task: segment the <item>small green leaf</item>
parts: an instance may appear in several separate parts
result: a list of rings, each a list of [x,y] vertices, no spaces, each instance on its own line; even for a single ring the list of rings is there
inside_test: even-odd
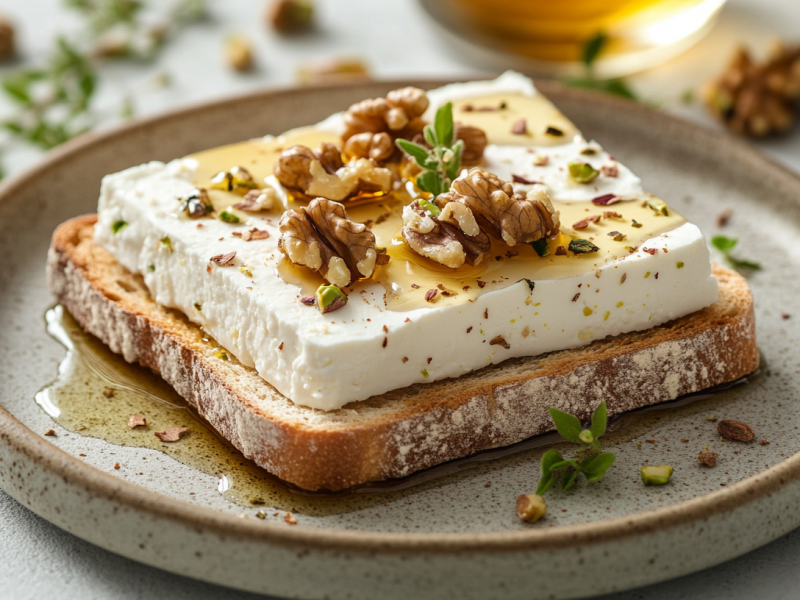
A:
[[[436,134],[433,128],[428,124],[423,130],[424,137],[426,141],[431,147],[435,147],[440,145]]]
[[[550,408],[549,412],[554,423],[560,435],[569,441],[580,442],[579,436],[582,428],[581,422],[574,416],[554,408]]]
[[[463,140],[458,140],[452,148],[453,158],[445,164],[445,169],[446,175],[451,181],[457,178],[459,174],[461,158],[464,146]]]
[[[548,491],[559,474],[552,469],[552,465],[556,464],[563,461],[563,458],[559,452],[555,450],[548,450],[542,457],[541,462],[542,476],[538,485],[536,492],[537,495],[541,495]]]
[[[741,269],[758,270],[762,269],[760,263],[755,262],[747,260],[738,259],[729,255],[726,258],[730,265],[736,269]]]
[[[437,196],[442,192],[442,180],[440,174],[434,171],[427,171],[422,173],[417,177],[416,184],[421,190]]]
[[[111,228],[112,234],[116,234],[128,224],[127,222],[122,220],[118,220],[112,224]]]
[[[584,46],[582,56],[582,62],[590,69],[600,54],[608,39],[604,33],[598,32],[595,36],[588,40]]]
[[[728,252],[734,248],[738,244],[738,239],[725,236],[721,235],[716,235],[711,238],[711,245],[718,250],[724,252]]]
[[[439,144],[448,148],[453,142],[454,127],[451,102],[447,102],[437,110],[434,121],[434,128]]]
[[[531,245],[539,257],[543,257],[547,256],[548,250],[548,242],[546,238],[542,238],[531,243]]]
[[[396,143],[399,148],[412,157],[420,167],[426,168],[426,161],[428,161],[429,155],[428,151],[424,147],[405,139],[397,139]]]
[[[224,222],[232,224],[236,224],[240,222],[240,218],[236,215],[227,211],[228,210],[222,210],[219,215],[220,220],[224,221]]]
[[[592,416],[590,430],[594,438],[596,439],[600,437],[605,433],[607,425],[607,406],[605,401],[603,400],[595,410]]]
[[[615,462],[615,454],[607,452],[597,455],[588,457],[584,459],[581,465],[581,469],[586,476],[588,482],[593,483],[601,480],[606,471]]]

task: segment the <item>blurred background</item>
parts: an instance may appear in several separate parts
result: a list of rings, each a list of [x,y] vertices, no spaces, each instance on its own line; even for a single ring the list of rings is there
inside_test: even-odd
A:
[[[37,161],[41,153],[87,130],[105,128],[121,121],[260,88],[347,81],[362,78],[442,77],[459,78],[496,73],[509,68],[623,96],[757,141],[758,146],[800,169],[800,144],[793,126],[800,81],[799,51],[800,2],[793,0],[575,0],[564,2],[539,0],[30,0],[0,1],[0,167],[7,176]]]

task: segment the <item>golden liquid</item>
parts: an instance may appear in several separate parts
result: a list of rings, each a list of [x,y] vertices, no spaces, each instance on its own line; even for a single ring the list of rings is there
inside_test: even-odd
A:
[[[604,56],[631,53],[651,47],[665,46],[677,42],[699,30],[715,15],[725,0],[571,0],[567,2],[554,2],[550,0],[440,0],[431,3],[431,10],[442,20],[453,24],[467,37],[475,37],[502,51],[538,60],[558,62],[580,62],[585,43],[601,31],[610,38]]]
[[[555,433],[541,435],[508,447],[489,450],[426,470],[401,479],[372,483],[329,495],[299,490],[271,475],[246,458],[208,424],[158,375],[138,365],[131,365],[93,336],[83,331],[67,311],[58,305],[46,313],[48,333],[67,348],[67,353],[59,368],[58,378],[36,394],[36,401],[58,424],[67,430],[122,446],[158,450],[183,464],[218,478],[216,488],[227,500],[246,508],[262,508],[274,519],[271,509],[315,516],[335,515],[393,502],[427,490],[483,475],[490,469],[501,469],[514,463],[529,462],[533,475],[531,486],[536,484],[540,448],[554,445],[563,451],[573,451],[575,444],[567,444]],[[642,412],[625,414],[611,419],[607,435],[603,437],[604,449],[613,451],[614,447],[649,434],[665,423],[704,410],[712,410],[731,397],[721,389],[685,397],[677,402],[657,405]],[[187,427],[190,431],[177,443],[163,443],[153,434],[168,427]],[[145,415],[148,427],[131,429],[125,425],[131,414]],[[114,391],[109,398],[103,393],[108,387]],[[147,469],[145,461],[135,469]]]
[[[403,207],[412,201],[416,193],[412,184],[373,201],[346,204],[348,215],[355,221],[368,224],[376,239],[376,246],[387,248],[390,260],[387,265],[377,267],[373,278],[352,284],[348,291],[357,293],[371,282],[378,282],[385,290],[387,309],[405,311],[426,307],[455,305],[473,301],[483,294],[513,285],[522,279],[549,280],[568,278],[591,272],[611,261],[628,255],[631,248],[685,223],[686,219],[670,208],[668,216],[661,215],[637,201],[620,202],[610,206],[596,206],[585,203],[552,202],[561,217],[561,235],[550,242],[547,257],[539,257],[530,245],[522,244],[511,249],[503,243],[494,241],[491,253],[478,265],[452,269],[417,254],[408,248],[401,236]],[[454,120],[482,127],[491,143],[531,146],[555,145],[570,142],[578,131],[544,96],[527,97],[515,94],[502,94],[462,100],[454,104]],[[315,149],[323,142],[340,143],[336,135],[309,127],[292,131],[270,141],[254,140],[213,149],[192,155],[199,163],[195,184],[204,188],[216,172],[238,165],[246,167],[258,182],[271,174],[277,158],[285,148],[299,144]],[[299,286],[303,295],[311,296],[324,281],[314,271],[292,265],[284,256],[277,263],[278,272],[284,281]],[[566,246],[575,238],[588,239],[600,248],[597,252],[581,255],[555,256],[557,246]],[[573,224],[590,216],[601,215],[606,211],[618,212],[623,218],[605,218],[580,231],[572,229]],[[241,198],[231,192],[211,190],[216,209],[227,207]],[[441,285],[454,294],[450,296],[438,295],[435,306],[425,300],[425,293]],[[511,124],[522,117],[527,119],[529,134],[524,136],[510,134]],[[563,132],[563,136],[552,136],[545,133],[548,127],[555,127]],[[609,235],[612,231],[626,235],[624,241],[615,241]],[[474,110],[481,107],[496,107],[505,106],[502,110],[484,111]],[[633,228],[633,219],[641,224],[640,228]],[[275,210],[274,219],[280,218],[280,212]],[[238,212],[245,221],[247,213]],[[472,105],[473,111],[463,110]]]

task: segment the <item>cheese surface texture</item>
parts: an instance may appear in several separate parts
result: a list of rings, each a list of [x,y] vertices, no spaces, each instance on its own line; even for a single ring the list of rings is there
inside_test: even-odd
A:
[[[433,107],[452,100],[456,120],[485,128],[489,141],[482,166],[524,191],[543,184],[560,213],[561,234],[550,243],[546,257],[539,257],[529,245],[510,248],[496,242],[485,264],[448,269],[412,253],[401,240],[402,210],[414,191],[400,185],[389,197],[346,208],[352,220],[369,223],[379,245],[387,248],[391,259],[370,278],[347,287],[348,304],[328,315],[299,301],[324,282],[314,273],[291,264],[277,249],[278,225],[284,206],[294,205],[270,172],[281,150],[298,143],[314,148],[322,141],[337,142],[341,118],[334,116],[322,125],[205,152],[168,163],[153,162],[104,177],[94,238],[130,270],[141,274],[156,303],[182,311],[246,366],[254,367],[267,382],[298,404],[329,411],[401,387],[460,375],[511,358],[577,347],[606,336],[646,329],[706,307],[717,299],[717,283],[711,274],[708,249],[700,230],[671,209],[660,211],[641,187],[641,180],[594,142],[584,140],[574,126],[521,76],[508,73],[497,80],[448,86],[428,93]],[[181,209],[181,201],[197,187],[206,187],[214,173],[240,165],[251,171],[260,186],[271,185],[280,193],[281,205],[255,214],[228,209],[229,222],[212,217],[191,220]],[[588,184],[577,184],[569,177],[567,163],[580,160],[604,173]],[[575,239],[591,240],[600,250],[588,254],[560,256],[555,251]],[[211,190],[217,215],[241,199],[233,193]],[[511,134],[511,124],[525,117],[528,134]],[[224,267],[209,259],[234,252],[236,256]],[[270,234],[266,239],[244,240],[253,228]],[[592,199],[614,195],[613,205],[593,205]],[[426,291],[438,289],[436,302],[425,301]]]

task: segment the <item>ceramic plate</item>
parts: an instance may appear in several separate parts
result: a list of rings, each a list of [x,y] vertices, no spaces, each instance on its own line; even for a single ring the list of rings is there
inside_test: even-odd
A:
[[[724,233],[740,238],[735,254],[764,265],[749,278],[755,296],[759,343],[764,358],[762,374],[746,385],[683,407],[631,418],[607,438],[607,444],[618,460],[600,484],[547,494],[549,513],[539,524],[526,524],[515,517],[515,497],[536,489],[540,448],[477,464],[402,492],[360,495],[343,499],[301,499],[280,492],[255,498],[230,493],[245,484],[225,468],[241,460],[233,454],[214,454],[200,471],[154,449],[119,446],[90,436],[103,418],[60,426],[34,400],[37,392],[55,378],[66,351],[45,331],[45,314],[52,304],[43,269],[52,229],[67,218],[94,211],[102,175],[153,159],[165,160],[205,148],[312,123],[362,98],[379,96],[401,85],[437,86],[441,82],[384,82],[347,87],[263,92],[183,110],[76,140],[53,152],[35,168],[2,184],[0,195],[0,330],[4,344],[0,373],[0,486],[16,499],[60,527],[109,550],[170,571],[237,588],[296,598],[567,598],[609,592],[663,580],[719,563],[773,540],[800,524],[800,455],[799,367],[795,341],[800,335],[800,260],[795,248],[800,235],[800,179],[738,141],[628,102],[543,84],[539,87],[591,138],[595,138],[643,178],[646,188],[660,196],[711,235],[717,230],[716,218],[725,208],[734,211]],[[713,418],[747,421],[766,444],[721,441]],[[638,470],[644,465],[671,464],[676,470],[670,485],[643,488]],[[717,468],[700,468],[696,456],[706,448],[720,454]],[[112,408],[125,396],[102,399]],[[287,511],[298,520],[293,526],[284,521]]]

